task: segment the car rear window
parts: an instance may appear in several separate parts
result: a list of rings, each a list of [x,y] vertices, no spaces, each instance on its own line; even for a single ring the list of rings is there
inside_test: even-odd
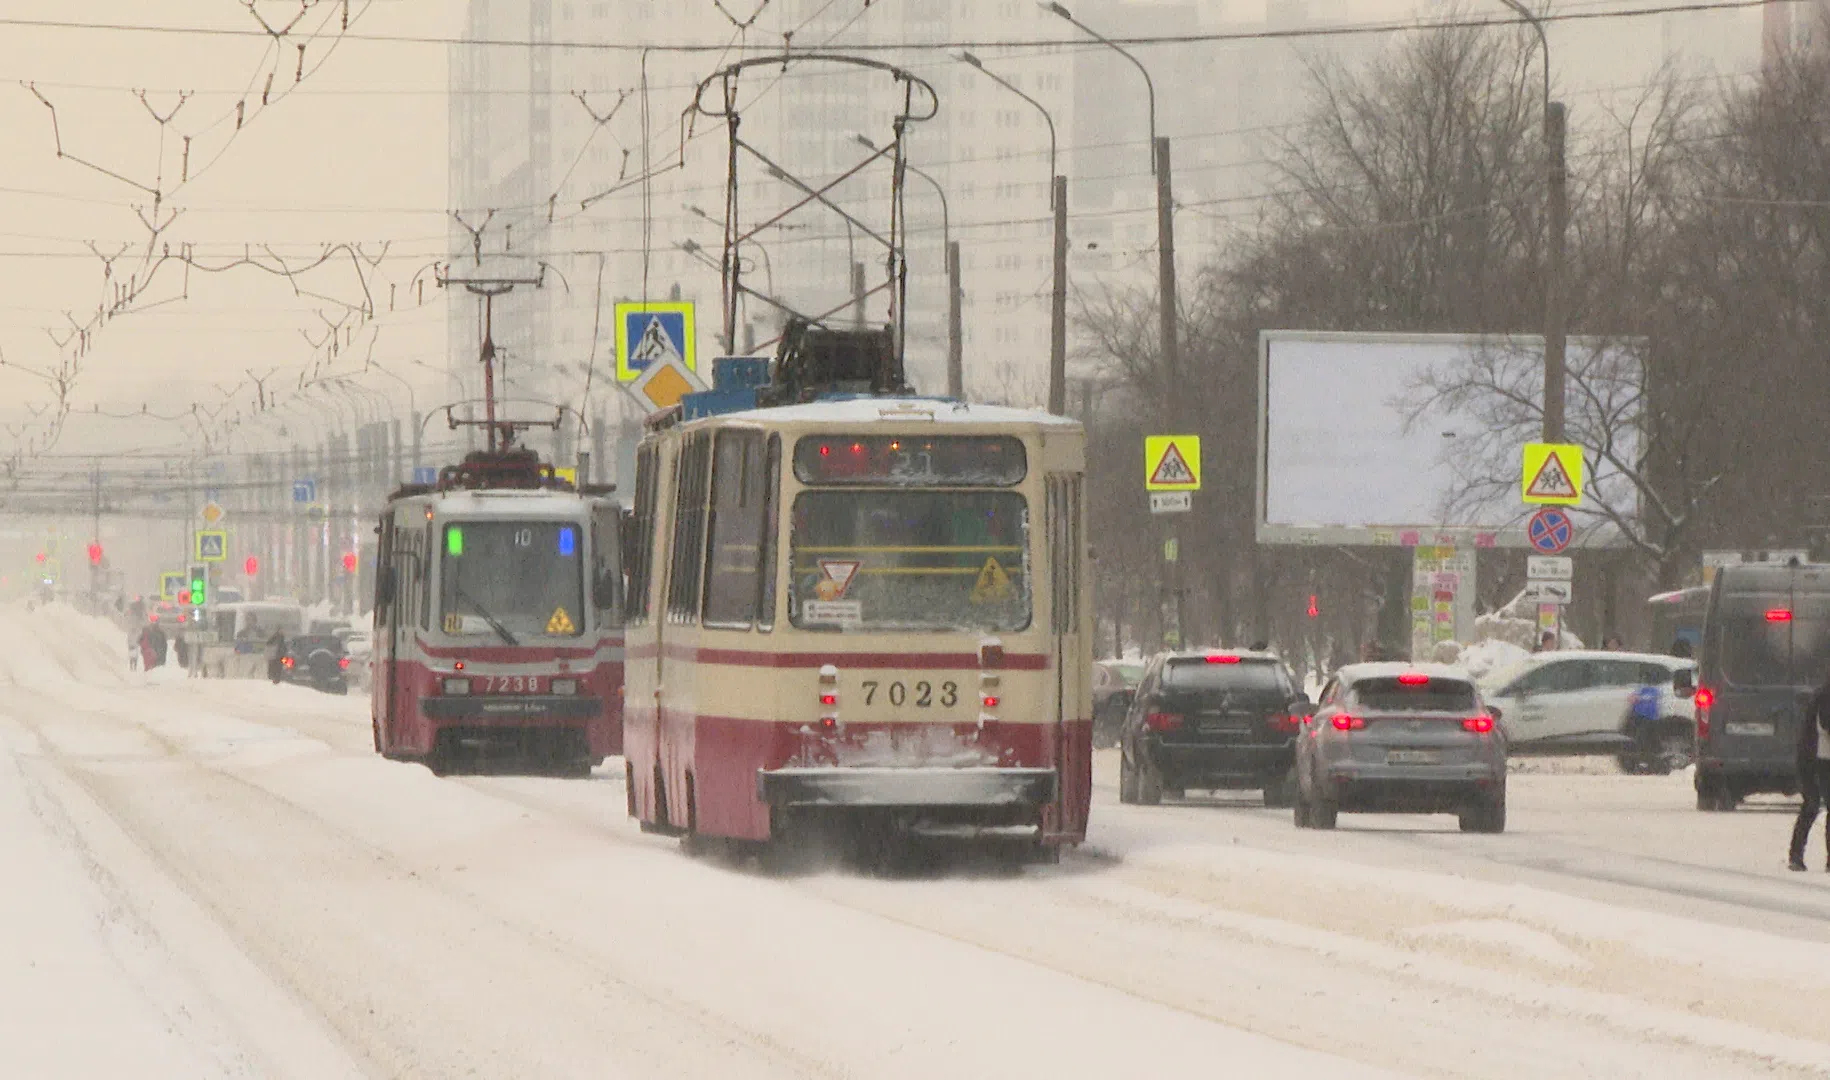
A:
[[[1762,617],[1721,619],[1718,630],[1723,674],[1729,683],[1740,686],[1791,686],[1800,681],[1793,664],[1794,647],[1793,638],[1798,629],[1794,622],[1771,620]],[[1804,637],[1813,642],[1823,636],[1808,626]]]
[[[1199,658],[1186,660],[1170,660],[1161,678],[1164,689],[1188,691],[1244,691],[1283,698],[1291,696],[1292,692],[1279,664],[1268,660],[1242,660],[1236,663],[1211,663]]]
[[[1395,677],[1361,679],[1353,685],[1353,696],[1361,707],[1377,711],[1470,712],[1475,709],[1475,691],[1470,683],[1454,679],[1432,678],[1416,683],[1404,682]]]

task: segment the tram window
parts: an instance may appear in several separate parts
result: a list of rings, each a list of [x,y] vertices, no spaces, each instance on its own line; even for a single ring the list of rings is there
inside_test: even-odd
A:
[[[638,453],[635,501],[624,553],[624,562],[628,570],[628,584],[625,604],[626,622],[634,624],[646,622],[650,611],[650,588],[654,558],[656,509],[658,485],[657,475],[659,452],[655,446],[647,446]]]
[[[597,609],[597,620],[600,627],[616,627],[622,624],[622,593],[621,510],[615,503],[601,503],[594,507],[592,519],[592,548],[594,555],[593,588]]]
[[[482,520],[445,524],[441,557],[440,594],[440,627],[447,635],[492,636],[516,641],[544,637],[575,637],[583,632],[584,568],[576,548],[577,525],[563,522]],[[563,538],[569,533],[573,537],[570,556]]]
[[[705,625],[747,629],[754,625],[759,594],[757,579],[765,508],[763,494],[764,448],[762,432],[727,430],[717,434],[711,493],[711,510],[703,616]]]
[[[677,622],[694,622],[698,620],[704,562],[706,517],[711,459],[711,439],[709,433],[701,433],[688,440],[677,463],[673,546],[669,569],[668,617]]]
[[[1029,511],[1023,495],[1006,492],[929,491],[823,491],[802,492],[793,503],[790,542],[790,619],[796,627],[822,629],[921,630],[942,629],[1019,630],[1028,627],[1031,617],[1031,569],[1028,557]]]
[[[773,630],[775,618],[777,563],[777,537],[779,533],[779,513],[782,447],[780,435],[771,434],[768,441],[766,465],[762,493],[764,502],[763,527],[758,563],[758,626],[765,631]]]
[[[1028,471],[1023,442],[1013,436],[853,436],[835,434],[799,438],[794,451],[795,474],[802,483],[825,485],[993,486],[1006,487],[1020,483]]]

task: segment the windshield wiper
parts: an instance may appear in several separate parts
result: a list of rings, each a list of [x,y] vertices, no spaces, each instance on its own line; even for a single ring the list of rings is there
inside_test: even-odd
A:
[[[454,593],[457,599],[468,602],[496,633],[511,647],[519,647],[519,642],[506,627],[477,601],[459,584],[454,583]]]

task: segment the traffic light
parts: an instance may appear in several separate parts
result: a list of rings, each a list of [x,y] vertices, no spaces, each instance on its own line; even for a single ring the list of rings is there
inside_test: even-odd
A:
[[[345,552],[342,557],[342,565],[346,573],[354,573],[358,565],[358,557],[356,553],[352,552]]]
[[[92,566],[100,566],[104,554],[102,546],[97,542],[91,542],[87,547],[87,553],[89,561]]]
[[[251,555],[246,558],[244,565],[245,575],[251,578],[257,575],[259,568],[259,559],[255,556]]]
[[[47,554],[42,551],[36,554],[35,559],[38,564],[42,565],[47,562]]]
[[[207,580],[208,568],[204,565],[194,565],[189,568],[189,588],[190,598],[188,602],[194,606],[204,606],[207,599]]]

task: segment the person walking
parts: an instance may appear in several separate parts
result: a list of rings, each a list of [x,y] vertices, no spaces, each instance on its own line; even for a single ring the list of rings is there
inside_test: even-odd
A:
[[[1802,717],[1796,750],[1799,785],[1803,801],[1793,829],[1789,852],[1789,870],[1805,871],[1804,850],[1812,827],[1830,795],[1830,677],[1809,698]],[[1826,818],[1826,869],[1830,871],[1830,817]]]

